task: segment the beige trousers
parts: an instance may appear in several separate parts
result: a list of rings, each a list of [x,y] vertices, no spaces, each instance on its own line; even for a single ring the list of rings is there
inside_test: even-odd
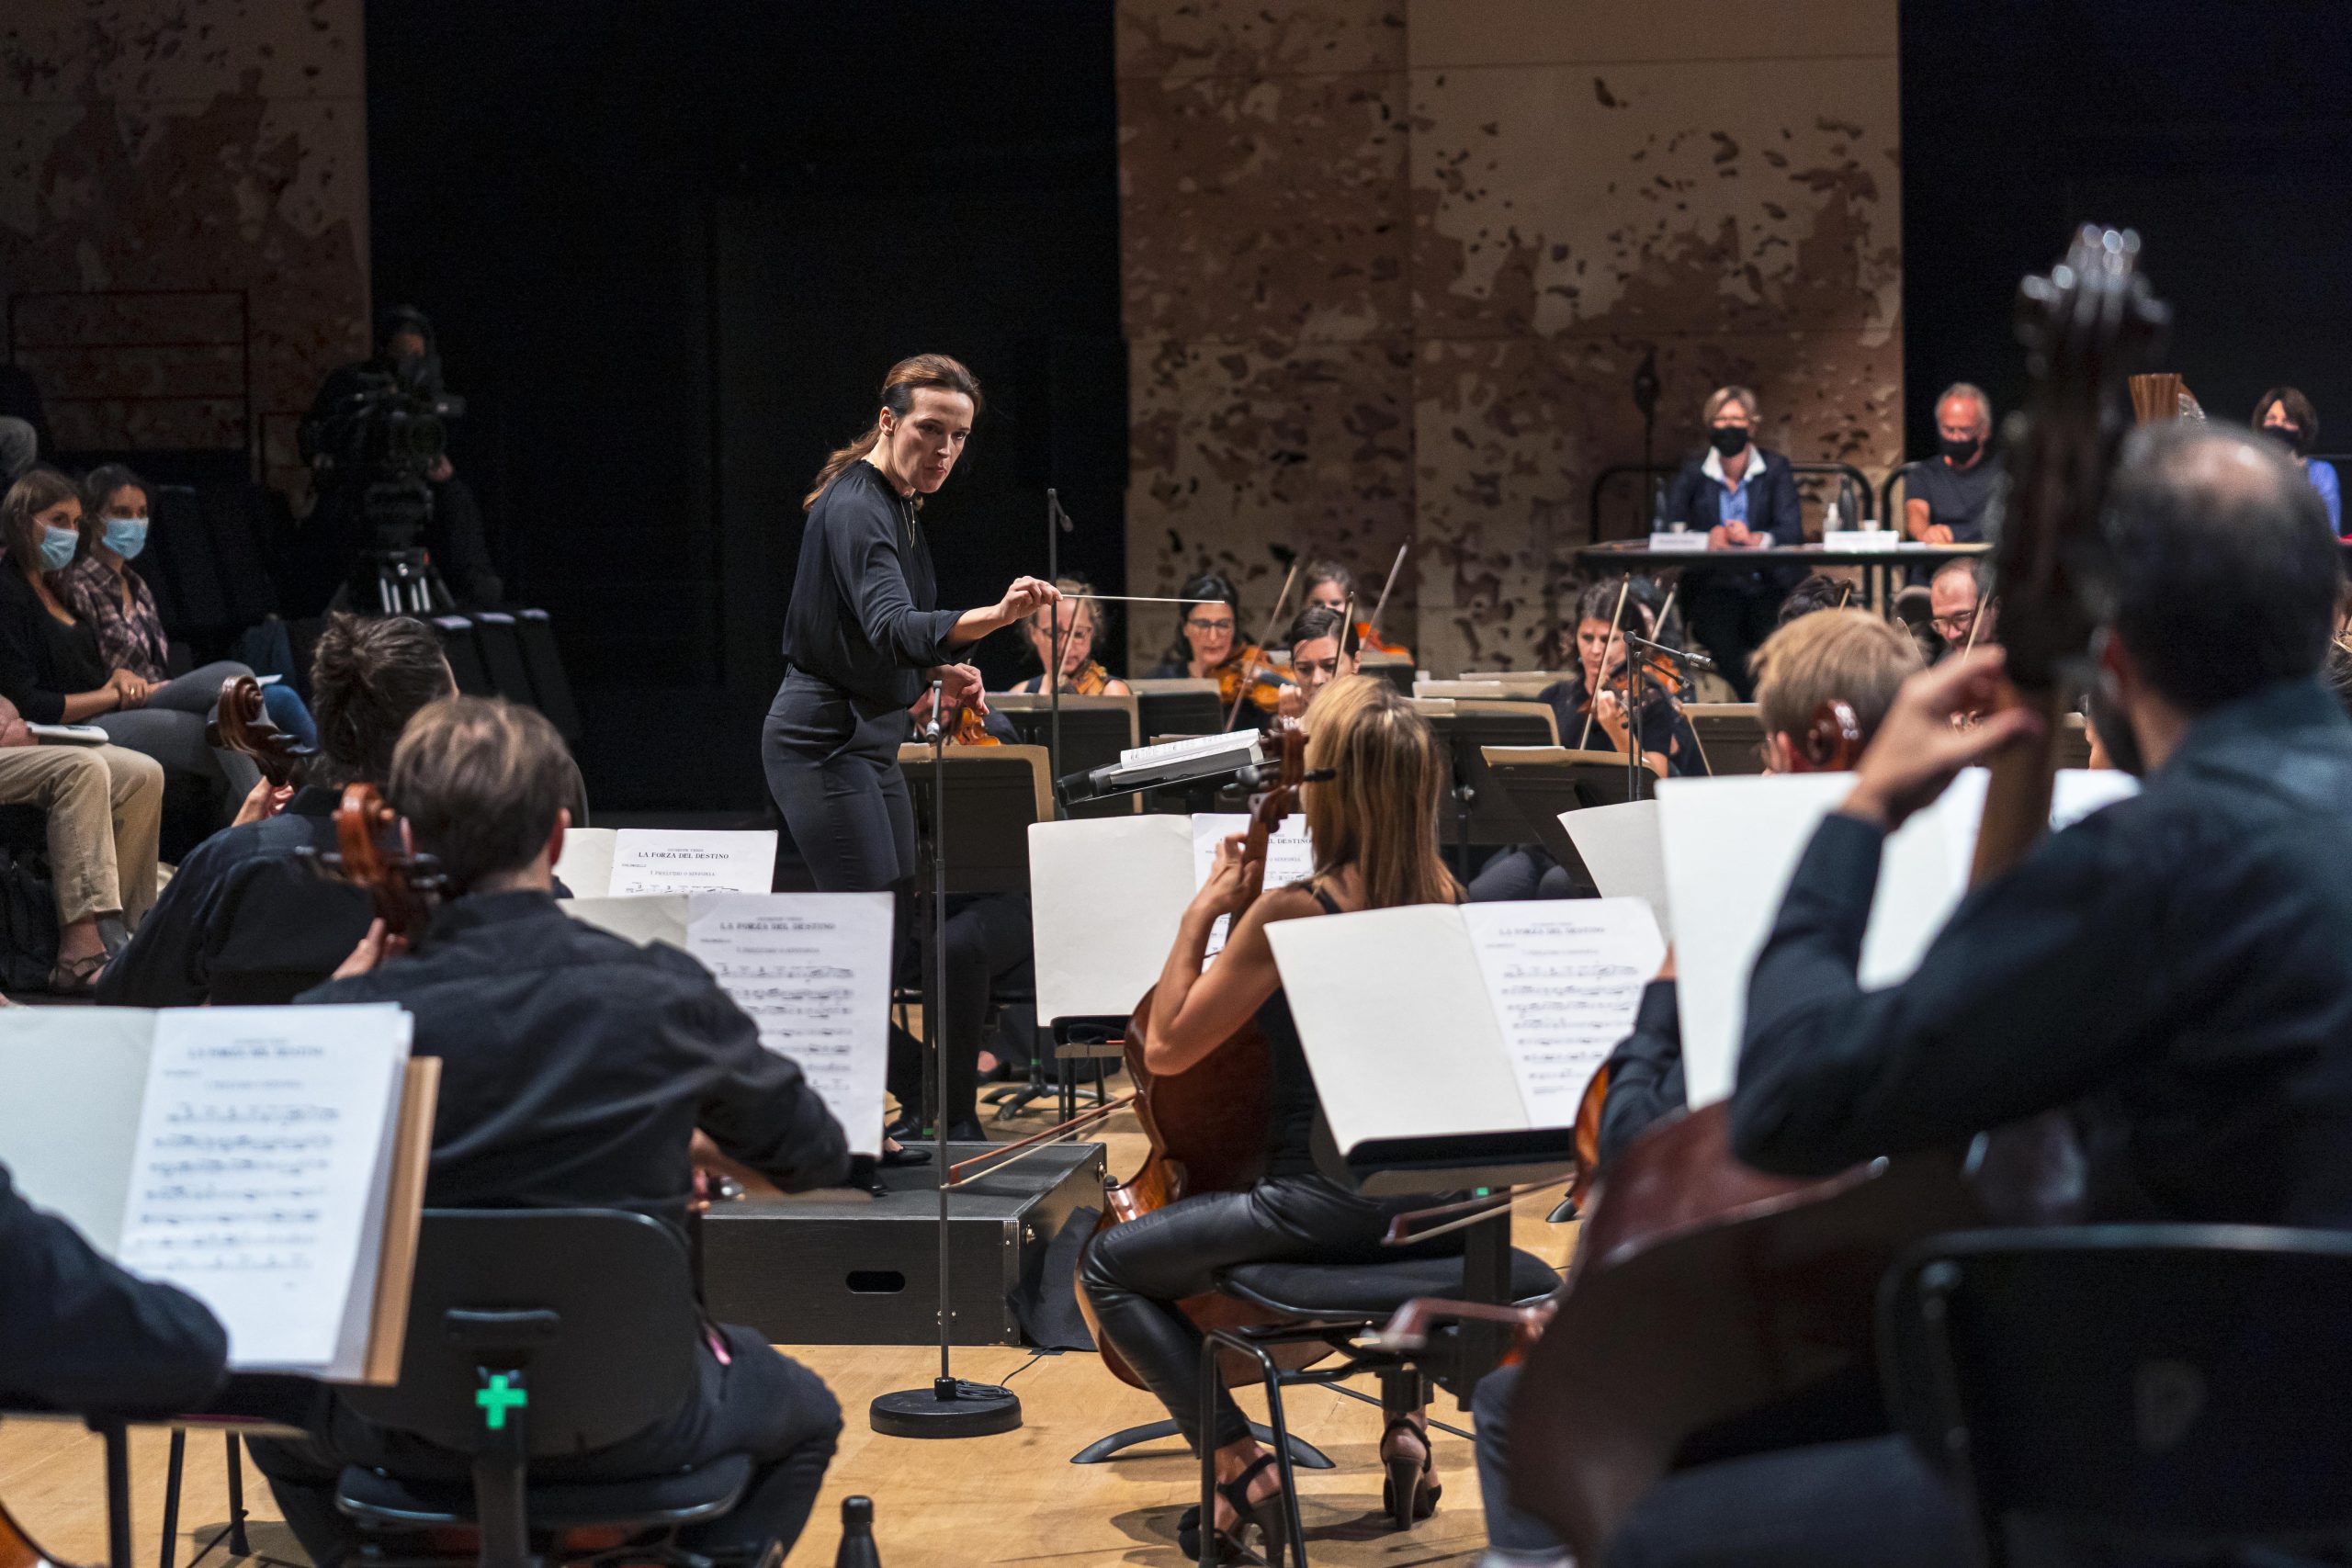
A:
[[[31,805],[46,811],[48,845],[61,921],[67,924],[93,916],[119,912],[126,925],[134,928],[155,900],[164,770],[152,757],[117,746],[40,745],[0,749],[0,805]]]

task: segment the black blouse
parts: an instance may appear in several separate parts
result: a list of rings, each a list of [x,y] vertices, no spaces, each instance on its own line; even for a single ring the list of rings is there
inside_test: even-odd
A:
[[[99,649],[96,629],[86,619],[63,624],[51,615],[14,562],[0,557],[0,691],[29,723],[62,723],[66,695],[94,691],[107,683],[111,672]]]
[[[910,706],[922,693],[923,670],[953,661],[955,651],[946,641],[961,613],[938,609],[934,570],[914,506],[895,492],[874,465],[860,459],[832,481],[808,515],[782,646],[788,666],[880,708]]]

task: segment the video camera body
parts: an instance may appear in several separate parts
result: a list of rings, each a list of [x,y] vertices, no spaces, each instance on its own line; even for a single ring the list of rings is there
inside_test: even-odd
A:
[[[447,453],[447,421],[463,415],[466,401],[443,388],[437,355],[429,353],[390,361],[374,360],[339,371],[329,396],[298,433],[301,455],[313,469],[321,493],[345,492],[345,502],[366,522],[370,544],[350,584],[361,604],[371,598],[384,614],[430,614],[451,606],[450,595],[427,559],[421,544],[434,512],[433,470]]]

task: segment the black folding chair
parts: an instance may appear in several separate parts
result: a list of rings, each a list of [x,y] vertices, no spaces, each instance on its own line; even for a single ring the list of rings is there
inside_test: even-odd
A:
[[[1973,1506],[1983,1559],[1996,1568],[2011,1559],[2014,1529],[2064,1541],[2136,1551],[2341,1548],[2352,1536],[2352,1336],[2345,1332],[2345,1303],[2352,1297],[2352,1235],[2246,1226],[2114,1225],[1975,1233],[1931,1238],[1889,1271],[1881,1297],[1883,1376],[1900,1427]]]
[[[562,1559],[561,1538],[571,1530],[615,1529],[649,1535],[651,1544],[629,1549],[627,1561],[708,1568],[708,1561],[676,1546],[678,1528],[723,1516],[738,1505],[752,1477],[750,1459],[738,1455],[644,1479],[535,1482],[533,1461],[608,1449],[678,1411],[693,1393],[701,1325],[684,1239],[652,1218],[613,1210],[434,1211],[424,1216],[400,1381],[390,1388],[352,1388],[340,1396],[351,1414],[450,1456],[450,1473],[470,1469],[469,1480],[422,1478],[353,1465],[338,1478],[336,1505],[360,1524],[370,1561],[400,1559],[399,1540],[449,1527],[475,1527],[481,1568],[516,1568]]]

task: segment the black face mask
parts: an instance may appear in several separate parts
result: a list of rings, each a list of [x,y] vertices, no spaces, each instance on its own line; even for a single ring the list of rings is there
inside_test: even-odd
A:
[[[1980,453],[1984,445],[1982,438],[1961,440],[1939,438],[1939,446],[1941,455],[1948,462],[1956,467],[1968,464]]]
[[[2290,452],[2300,455],[2302,449],[2302,435],[2299,427],[2291,425],[2267,425],[2262,428],[2261,434],[2284,444]]]
[[[1746,427],[1714,426],[1710,429],[1710,444],[1717,454],[1726,457],[1736,455],[1747,447],[1749,442],[1750,433]]]

